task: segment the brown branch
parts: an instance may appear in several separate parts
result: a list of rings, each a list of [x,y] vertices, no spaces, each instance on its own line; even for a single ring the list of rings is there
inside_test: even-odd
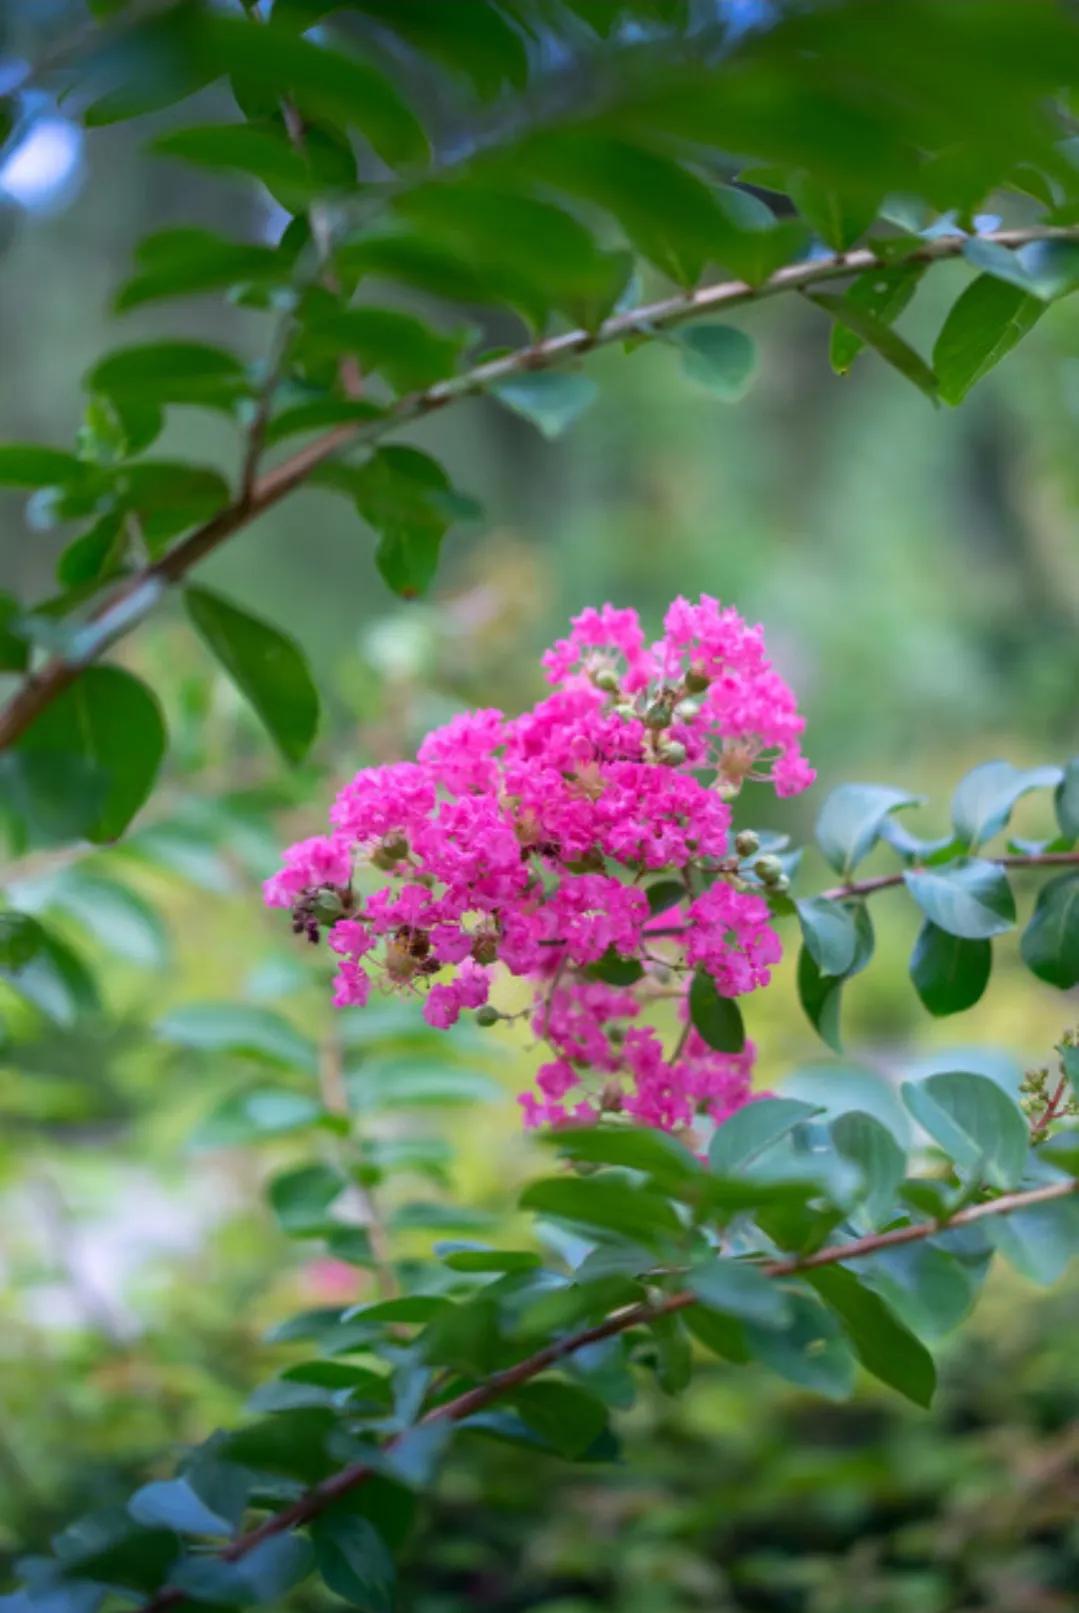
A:
[[[547,1345],[521,1361],[433,1408],[421,1420],[422,1424],[455,1423],[485,1409],[507,1394],[581,1349],[698,1304],[696,1294],[682,1290],[657,1302],[643,1302],[624,1308],[595,1325]],[[948,1218],[912,1224],[821,1249],[812,1255],[764,1263],[757,1268],[769,1277],[781,1278],[870,1255],[880,1250],[926,1239],[941,1231],[1062,1199],[1079,1190],[1079,1179],[1069,1179],[1022,1192],[1007,1194],[964,1209]],[[362,1460],[335,1472],[291,1505],[233,1541],[219,1553],[222,1561],[240,1561],[266,1539],[305,1525],[373,1476],[373,1468]],[[186,1601],[186,1595],[180,1588],[166,1586],[138,1609],[136,1613],[160,1613]],[[406,1437],[407,1431],[388,1441],[382,1450],[390,1451]]]
[[[90,664],[154,610],[166,591],[220,546],[304,482],[316,467],[342,450],[379,440],[390,432],[465,397],[476,395],[514,376],[557,366],[599,347],[635,337],[650,337],[699,316],[894,264],[867,247],[830,257],[799,262],[780,268],[757,287],[736,279],[709,285],[611,316],[593,330],[581,328],[551,336],[399,399],[378,419],[334,427],[258,478],[246,492],[179,543],[159,561],[135,574],[106,596],[66,654],[54,655],[23,681],[0,713],[0,751],[14,744],[38,716]],[[1079,240],[1079,226],[1003,230],[981,237],[1011,250],[1042,240]],[[925,241],[903,261],[922,264],[960,256],[968,237],[954,234]]]
[[[884,889],[901,885],[907,873],[933,872],[932,866],[914,865],[898,872],[874,877],[860,882],[853,882],[830,888],[820,893],[820,899],[835,901],[868,895]],[[1002,866],[1014,868],[1030,868],[1079,865],[1079,851],[1007,854],[989,859]]]

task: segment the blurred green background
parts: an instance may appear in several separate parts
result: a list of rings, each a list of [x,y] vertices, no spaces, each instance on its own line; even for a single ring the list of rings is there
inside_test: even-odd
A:
[[[261,1062],[176,1048],[153,1027],[178,1004],[232,1002],[276,1009],[332,1050],[324,967],[260,910],[259,884],[284,839],[320,829],[331,789],[362,763],[407,754],[430,723],[468,702],[517,707],[539,692],[538,652],[586,602],[635,604],[653,627],[673,594],[711,591],[765,625],[772,653],[800,694],[823,790],[845,778],[901,781],[930,798],[913,827],[939,824],[951,785],[975,761],[1057,762],[1079,750],[1079,580],[1073,527],[1079,484],[1079,307],[1065,300],[959,411],[938,410],[870,354],[842,381],[826,366],[827,319],[794,299],[745,312],[762,357],[750,395],[731,407],[694,388],[662,345],[589,363],[602,397],[576,431],[553,444],[489,402],[469,402],[416,434],[487,511],[473,532],[453,537],[433,596],[403,607],[376,576],[371,535],[331,492],[303,492],[231,542],[205,569],[206,580],[292,630],[308,650],[329,703],[316,763],[284,780],[267,741],[168,609],[119,654],[166,691],[173,745],[165,787],[123,848],[71,861],[35,853],[8,873],[27,906],[58,903],[77,955],[102,962],[108,1017],[86,1000],[65,1016],[5,995],[6,1041],[0,1053],[0,1309],[0,1554],[36,1547],[75,1510],[166,1470],[177,1448],[238,1417],[251,1385],[289,1349],[264,1337],[289,1306],[361,1297],[367,1275],[316,1255],[300,1263],[259,1202],[258,1181],[289,1158],[288,1140],[251,1150],[210,1145],[206,1118]],[[731,1608],[817,1613],[1050,1613],[1079,1605],[1079,1389],[1073,1363],[1079,1287],[1042,1294],[1005,1273],[947,1360],[944,1394],[931,1417],[868,1391],[849,1406],[823,1408],[753,1372],[716,1367],[679,1403],[654,1395],[629,1418],[623,1466],[570,1470],[506,1449],[455,1459],[436,1510],[418,1519],[401,1605],[427,1613],[473,1608],[652,1613]],[[97,133],[87,146],[23,153],[22,173],[1,172],[0,437],[66,443],[79,422],[79,377],[118,332],[108,302],[145,230],[194,220],[243,234],[270,227],[249,193],[149,160],[138,125]],[[913,934],[881,901],[878,961],[847,993],[847,1063],[895,1075],[922,1059],[1043,1061],[1061,1028],[1061,999],[1017,967],[1012,936],[999,946],[994,983],[981,1005],[956,1020],[927,1024],[904,973]],[[527,1079],[527,1048],[471,1038],[457,1052],[479,1095],[471,1105],[371,1104],[376,1137],[425,1141],[429,1198],[449,1171],[454,1197],[482,1212],[534,1164],[511,1095]],[[748,1015],[766,1086],[802,1065],[835,1067],[796,1008],[789,964]],[[47,591],[62,537],[9,497],[0,509],[0,583],[28,601]],[[127,333],[216,336],[257,356],[254,316],[198,304],[128,318]],[[946,265],[930,277],[902,324],[923,349],[968,270]],[[239,449],[220,426],[183,413],[164,442],[232,472]],[[814,796],[767,813],[800,839],[813,821]],[[149,909],[85,900],[94,880],[117,880]],[[386,1050],[378,1043],[345,1058],[376,1065]],[[1020,829],[1038,831],[1036,806],[1021,809]],[[430,1057],[405,1037],[392,1056]],[[808,858],[806,889],[825,876]]]

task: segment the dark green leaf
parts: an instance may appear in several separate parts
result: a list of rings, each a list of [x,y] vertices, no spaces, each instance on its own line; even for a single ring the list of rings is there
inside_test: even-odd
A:
[[[934,1361],[925,1347],[893,1314],[883,1300],[850,1272],[838,1266],[824,1267],[807,1274],[808,1280],[840,1318],[859,1359],[868,1371],[919,1405],[927,1407],[931,1404],[936,1383]]]
[[[405,394],[454,375],[465,337],[462,332],[446,335],[412,314],[398,309],[364,306],[347,308],[319,302],[304,323],[301,349],[306,355],[334,359],[354,354],[364,371],[380,373],[397,392]]]
[[[679,880],[661,880],[647,887],[645,893],[648,900],[650,913],[654,917],[669,910],[687,898],[686,886]]]
[[[338,148],[306,138],[302,150],[293,145],[281,123],[267,120],[247,123],[204,125],[169,131],[154,140],[153,150],[212,171],[242,173],[262,182],[283,205],[297,211],[315,199],[351,187],[355,182],[354,164],[343,160]],[[122,293],[119,306],[124,309],[157,295],[174,295],[167,285],[172,272],[227,277],[224,284],[233,279],[277,279],[286,266],[275,252],[263,247],[260,263],[249,262],[258,272],[232,275],[225,259],[219,256],[215,269],[207,256],[201,269],[163,263],[135,278]]]
[[[409,599],[425,591],[436,571],[442,538],[453,521],[472,511],[453,491],[442,467],[428,455],[410,447],[398,445],[377,450],[363,465],[351,469],[345,488],[354,498],[359,515],[381,536],[375,560],[389,587]]]
[[[1029,1143],[1028,1126],[1019,1108],[994,1080],[972,1072],[943,1072],[917,1083],[909,1082],[902,1086],[902,1097],[910,1112],[964,1174],[981,1178],[1004,1190],[1016,1187],[1026,1166]]]
[[[1021,939],[1021,951],[1024,962],[1038,978],[1061,989],[1067,989],[1079,983],[1079,873],[1069,873],[1047,882],[1039,892],[1034,913]]]
[[[267,427],[266,443],[272,445],[296,434],[320,431],[332,426],[354,423],[359,426],[380,418],[385,413],[378,405],[364,400],[346,400],[326,398],[296,405],[275,415]]]
[[[378,1531],[368,1519],[354,1512],[335,1507],[314,1520],[311,1531],[317,1570],[329,1588],[362,1613],[391,1613],[394,1599],[395,1571],[392,1558]]]
[[[313,1557],[310,1543],[302,1536],[288,1533],[274,1535],[261,1541],[241,1559],[231,1562],[216,1556],[182,1558],[170,1572],[170,1582],[195,1600],[223,1606],[243,1606],[277,1601],[311,1572]]]
[[[36,919],[24,913],[10,910],[0,912],[0,969],[17,972],[29,963],[45,942],[45,932]]]
[[[1062,779],[1055,793],[1055,804],[1058,822],[1063,835],[1070,839],[1079,838],[1079,757],[1069,761],[1064,768]]]
[[[711,975],[699,968],[694,974],[689,991],[689,1010],[693,1026],[707,1044],[718,1051],[733,1053],[739,1052],[745,1044],[745,1032],[740,1008],[735,999],[721,996]]]
[[[837,1320],[817,1301],[801,1292],[787,1296],[793,1317],[785,1329],[764,1328],[752,1323],[744,1326],[744,1337],[751,1356],[787,1380],[833,1399],[844,1399],[851,1393],[854,1381],[854,1363]]]
[[[701,1168],[694,1155],[672,1135],[651,1129],[592,1125],[578,1128],[556,1128],[544,1138],[570,1159],[591,1163],[625,1167],[647,1173],[661,1183],[675,1184],[692,1179],[700,1174]]]
[[[29,660],[29,643],[12,624],[23,614],[18,601],[10,594],[0,592],[0,672],[21,672],[27,667]]]
[[[905,871],[904,878],[907,888],[926,916],[936,925],[950,934],[972,940],[986,939],[1010,929],[1015,921],[1015,901],[1004,871],[998,864],[977,858],[962,858],[939,867]]]
[[[803,171],[790,176],[787,187],[793,203],[823,242],[837,253],[845,253],[876,219],[878,200],[862,196],[853,201],[850,195],[828,187]]]
[[[1045,306],[1038,298],[984,273],[968,286],[953,306],[936,341],[933,359],[941,399],[954,406],[960,403],[972,386],[1015,346],[1041,316]]]
[[[796,905],[805,945],[822,976],[842,976],[846,974],[854,960],[858,942],[858,934],[854,917],[842,903],[818,897],[798,901]]]
[[[55,765],[58,781],[66,769],[70,789],[73,767],[98,786],[86,799],[86,814],[77,831],[96,843],[114,840],[121,834],[150,793],[165,748],[166,736],[159,704],[150,690],[132,674],[110,665],[88,667],[36,720],[12,753],[21,760],[28,760],[32,769]]]
[[[269,1185],[268,1197],[275,1216],[283,1231],[291,1237],[308,1237],[322,1235],[330,1225],[329,1210],[348,1185],[344,1177],[333,1167],[319,1163],[299,1167],[276,1176]]]
[[[925,266],[900,264],[894,267],[867,270],[855,280],[845,293],[842,300],[844,304],[862,309],[883,325],[892,325],[909,303],[925,271]],[[864,345],[862,338],[847,324],[836,321],[831,329],[830,359],[833,370],[839,374],[846,374]]]
[[[139,272],[124,285],[115,302],[120,312],[163,298],[201,294],[247,283],[268,284],[288,281],[290,274],[289,258],[270,247],[234,241],[202,229],[182,228],[161,231],[143,240],[138,250]]]
[[[276,628],[204,588],[188,587],[185,591],[185,605],[197,631],[258,714],[286,759],[295,765],[303,759],[313,741],[319,720],[319,698],[305,658],[297,643]]]
[[[654,1192],[608,1177],[556,1178],[539,1181],[528,1187],[520,1198],[522,1208],[617,1234],[649,1245],[681,1232],[681,1223],[667,1199]]]
[[[114,397],[122,403],[194,404],[230,410],[238,397],[249,389],[244,369],[236,357],[222,348],[194,342],[158,341],[115,350],[88,372],[85,384],[90,391]]]
[[[598,387],[588,376],[566,372],[549,371],[515,376],[492,387],[492,395],[506,406],[538,427],[545,437],[553,439],[561,435],[598,398]]]
[[[640,980],[644,972],[642,964],[637,959],[624,957],[612,947],[597,962],[588,966],[585,972],[589,978],[599,980],[614,986],[629,986]]]
[[[481,98],[492,99],[506,83],[518,90],[524,89],[528,74],[528,57],[522,37],[496,7],[485,0],[470,5],[467,14],[447,9],[444,0],[411,0],[404,9],[394,0],[361,0],[353,7],[387,27],[395,37],[404,37],[421,56],[430,56],[468,78]]]
[[[887,363],[915,385],[934,403],[937,398],[937,381],[933,371],[921,356],[884,321],[863,307],[834,295],[815,293],[809,299],[831,314],[834,319],[852,331],[867,345],[873,348]]]
[[[776,1281],[746,1262],[717,1257],[704,1263],[691,1266],[686,1274],[686,1285],[707,1308],[764,1327],[785,1327],[792,1317],[785,1293]]]
[[[35,444],[20,444],[0,443],[0,487],[35,488],[49,486],[66,486],[86,476],[89,468],[84,462],[67,452]]]
[[[854,925],[856,941],[854,956],[843,977],[823,975],[811,952],[804,945],[799,954],[797,977],[799,1000],[807,1016],[825,1042],[837,1052],[841,1051],[839,1017],[843,982],[864,969],[872,957],[874,946],[874,931],[868,907],[864,900],[848,907]]]
[[[570,1459],[582,1456],[602,1434],[607,1425],[607,1412],[602,1402],[582,1389],[570,1384],[549,1380],[522,1385],[513,1395],[513,1403],[523,1419],[548,1445]]]
[[[846,879],[850,878],[857,864],[870,850],[878,838],[885,818],[899,807],[917,804],[920,798],[893,786],[846,784],[840,786],[827,797],[815,827],[818,842],[827,860]]]
[[[910,961],[911,978],[922,1002],[931,1014],[942,1016],[962,1011],[974,1005],[982,997],[989,978],[992,962],[992,947],[989,939],[969,939],[944,931],[927,918],[920,931]]]

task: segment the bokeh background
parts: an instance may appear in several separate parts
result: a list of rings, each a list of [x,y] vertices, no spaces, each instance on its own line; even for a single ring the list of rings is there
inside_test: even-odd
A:
[[[531,1055],[502,1032],[458,1038],[456,1088],[431,1075],[436,1051],[397,1015],[333,1028],[321,968],[260,905],[259,886],[284,839],[320,828],[331,789],[360,764],[407,755],[430,723],[471,702],[516,708],[539,692],[538,653],[587,602],[633,604],[654,627],[673,594],[711,591],[765,624],[772,652],[801,695],[821,784],[809,798],[758,816],[804,839],[823,791],[845,778],[905,783],[929,798],[911,827],[943,825],[950,787],[975,761],[1058,762],[1079,751],[1079,581],[1075,537],[1079,474],[1079,307],[1063,301],[959,411],[938,410],[870,354],[843,380],[828,370],[826,317],[791,298],[744,313],[761,355],[751,392],[735,406],[695,389],[663,345],[590,361],[601,398],[570,435],[553,443],[490,402],[468,402],[417,431],[486,514],[450,540],[432,597],[403,606],[374,571],[372,535],[332,492],[302,492],[234,540],[205,569],[205,581],[290,628],[312,658],[329,710],[314,764],[285,778],[268,742],[170,608],[118,652],[166,693],[173,741],[166,784],[122,848],[75,859],[33,852],[7,872],[27,906],[59,904],[76,955],[100,970],[108,1015],[73,981],[70,1002],[29,1003],[0,986],[0,1556],[36,1547],[75,1510],[165,1471],[179,1446],[239,1417],[253,1382],[288,1355],[266,1332],[291,1307],[363,1296],[365,1273],[316,1254],[300,1260],[260,1204],[258,1181],[289,1158],[289,1139],[232,1149],[228,1101],[275,1053],[240,1034],[225,1048],[198,1030],[201,1004],[278,1013],[337,1057],[375,1135],[415,1146],[430,1199],[448,1187],[478,1222],[535,1163],[513,1104]],[[677,1403],[656,1392],[627,1420],[625,1465],[590,1472],[495,1448],[483,1500],[475,1463],[452,1466],[438,1506],[418,1518],[401,1605],[425,1613],[484,1607],[561,1613],[755,1609],[810,1613],[1052,1613],[1079,1605],[1079,1389],[1073,1356],[1079,1292],[1074,1280],[1046,1294],[1004,1273],[958,1344],[945,1346],[945,1389],[932,1416],[907,1410],[881,1390],[826,1408],[753,1372],[717,1367]],[[122,331],[109,305],[144,231],[190,221],[254,236],[277,227],[250,192],[148,158],[141,123],[83,138],[61,110],[44,103],[0,171],[0,438],[68,443],[80,420],[80,378],[109,342],[161,333],[217,337],[257,358],[256,317],[206,302],[126,317]],[[828,1056],[797,1008],[789,964],[748,1015],[765,1085],[925,1067],[990,1067],[1005,1081],[1044,1058],[1075,1007],[1018,968],[1012,936],[999,946],[990,994],[959,1019],[927,1023],[904,972],[914,930],[886,898],[878,906],[878,960],[847,992],[845,1059]],[[28,602],[48,593],[63,538],[31,503],[0,504],[0,584]],[[239,449],[218,420],[179,410],[163,444],[234,472]],[[902,325],[924,352],[967,271],[949,264],[928,278]],[[22,41],[67,23],[60,0],[9,3]],[[413,1213],[396,1235],[428,1246],[443,1230]],[[1037,804],[1021,809],[1020,827],[1038,832]],[[133,896],[110,907],[102,883]],[[811,855],[804,888],[825,879]]]

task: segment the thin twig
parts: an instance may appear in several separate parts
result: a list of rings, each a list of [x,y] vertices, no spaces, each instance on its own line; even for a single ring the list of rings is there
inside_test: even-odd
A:
[[[820,893],[820,899],[835,901],[863,896],[903,884],[907,873],[933,873],[933,867],[916,865],[891,874],[878,876],[859,882],[852,882],[828,889]],[[997,864],[1013,868],[1029,868],[1079,865],[1079,851],[1007,854],[991,859]]]
[[[594,1326],[552,1342],[511,1367],[427,1411],[423,1424],[462,1422],[581,1349],[698,1304],[697,1295],[684,1290],[656,1302],[643,1302],[624,1308]],[[923,1240],[947,1229],[1059,1200],[1079,1190],[1079,1179],[1068,1179],[1020,1193],[1011,1193],[959,1211],[949,1218],[917,1223],[821,1249],[812,1255],[764,1264],[756,1269],[775,1279],[861,1258],[883,1249]],[[373,1477],[373,1468],[362,1460],[339,1470],[289,1506],[230,1543],[219,1555],[227,1562],[239,1561],[267,1539],[303,1526]],[[167,1585],[138,1609],[136,1613],[162,1613],[186,1600],[184,1591]],[[407,1436],[399,1433],[382,1448],[389,1452]]]
[[[834,256],[785,265],[756,287],[741,280],[726,280],[611,316],[593,330],[578,328],[531,344],[399,399],[375,420],[344,423],[324,433],[256,480],[247,498],[232,503],[178,543],[170,552],[108,593],[67,652],[53,656],[22,682],[0,713],[0,751],[14,744],[43,710],[114,643],[151,614],[169,588],[234,535],[305,482],[319,465],[347,448],[374,442],[401,426],[428,415],[460,399],[481,394],[503,380],[566,363],[598,347],[633,338],[647,337],[715,310],[758,301],[821,282],[895,265],[867,247]],[[1039,240],[1079,240],[1079,227],[1040,227],[994,232],[980,238],[1013,250]],[[905,262],[927,263],[960,256],[968,238],[957,234],[925,241]]]

